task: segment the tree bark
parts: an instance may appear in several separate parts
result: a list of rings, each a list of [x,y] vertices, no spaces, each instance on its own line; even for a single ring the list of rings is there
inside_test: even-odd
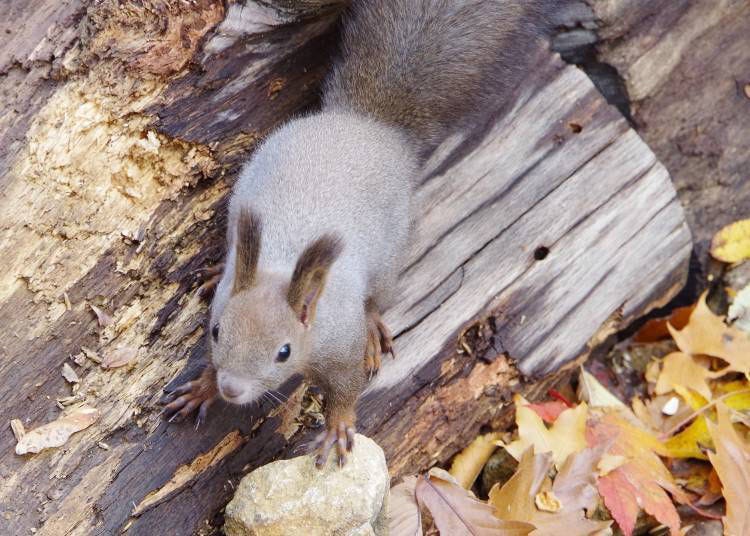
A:
[[[24,457],[12,454],[15,441],[9,429],[0,435],[0,532],[50,534],[189,534],[208,529],[242,474],[277,457],[292,455],[311,433],[318,416],[317,397],[289,384],[290,403],[249,408],[214,407],[204,428],[164,423],[156,403],[164,385],[194,375],[203,358],[206,305],[196,294],[202,269],[220,262],[224,252],[225,201],[237,167],[261,137],[280,122],[315,105],[318,87],[335,46],[337,11],[332,2],[278,3],[168,2],[96,3],[37,0],[7,4],[0,84],[8,105],[2,118],[0,249],[3,261],[0,314],[5,333],[0,342],[0,420],[21,419],[28,430],[57,418],[61,407],[85,403],[101,412],[96,424],[72,436],[63,447]],[[542,48],[512,110],[489,112],[487,126],[450,140],[434,154],[420,189],[416,236],[400,285],[401,301],[385,318],[396,335],[397,360],[387,363],[358,406],[359,428],[384,447],[393,476],[409,473],[448,459],[479,427],[500,419],[512,393],[543,377],[550,382],[607,335],[672,296],[682,283],[692,242],[668,175],[644,143],[597,93],[585,75]],[[73,362],[81,381],[73,394],[61,374],[62,364]],[[133,357],[127,366],[106,370],[90,358]],[[98,320],[92,304],[110,315]]]

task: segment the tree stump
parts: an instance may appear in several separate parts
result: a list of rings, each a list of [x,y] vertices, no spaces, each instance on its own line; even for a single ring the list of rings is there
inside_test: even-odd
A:
[[[209,0],[158,2],[9,1],[4,6],[0,87],[6,106],[0,121],[0,253],[3,259],[0,314],[4,328],[0,346],[0,420],[21,419],[27,430],[56,419],[64,407],[85,403],[101,413],[94,425],[72,436],[64,446],[25,456],[13,455],[15,440],[9,428],[0,435],[0,531],[4,534],[108,534],[189,534],[204,531],[232,494],[232,485],[248,470],[293,451],[308,435],[309,409],[298,411],[304,389],[289,385],[290,403],[246,408],[215,405],[206,428],[164,423],[156,403],[165,384],[192,375],[204,356],[203,327],[207,306],[196,294],[204,269],[220,262],[224,254],[225,200],[238,165],[266,133],[288,117],[312,107],[336,41],[337,4],[333,1],[238,3]],[[401,300],[385,317],[396,335],[397,360],[387,362],[359,404],[359,430],[383,445],[394,477],[449,459],[481,426],[498,418],[510,396],[530,379],[546,378],[586,355],[603,337],[671,297],[683,282],[692,242],[667,172],[617,112],[603,101],[584,74],[541,48],[511,110],[488,111],[488,125],[448,141],[433,156],[418,195],[420,203],[416,235],[401,282]],[[81,378],[73,391],[60,372],[67,361]],[[128,363],[106,370],[98,361]]]

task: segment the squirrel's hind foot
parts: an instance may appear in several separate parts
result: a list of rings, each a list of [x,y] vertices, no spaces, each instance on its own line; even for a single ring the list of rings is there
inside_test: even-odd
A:
[[[218,394],[215,377],[215,371],[212,367],[208,367],[203,372],[200,377],[195,380],[187,382],[164,396],[159,402],[166,405],[162,412],[168,418],[168,422],[180,422],[197,409],[198,412],[195,423],[196,430],[205,422],[208,409],[216,399]]]
[[[352,422],[343,421],[334,422],[323,432],[317,437],[312,446],[317,453],[315,460],[315,464],[318,469],[322,468],[325,464],[333,447],[336,447],[339,467],[343,467],[346,462],[346,454],[352,451],[354,442],[355,428]]]

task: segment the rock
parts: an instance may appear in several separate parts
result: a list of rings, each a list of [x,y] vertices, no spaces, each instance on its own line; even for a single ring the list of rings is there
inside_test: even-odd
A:
[[[354,448],[343,468],[337,466],[334,455],[330,456],[327,466],[323,470],[316,469],[312,456],[304,456],[270,463],[253,471],[243,478],[232,500],[226,507],[224,529],[227,536],[285,536],[293,534],[308,536],[328,535],[341,536],[378,536],[386,534],[387,496],[389,488],[389,476],[383,451],[375,442],[361,435],[356,435]]]

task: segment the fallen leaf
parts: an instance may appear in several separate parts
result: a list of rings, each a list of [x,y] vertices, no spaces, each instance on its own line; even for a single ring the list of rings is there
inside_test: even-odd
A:
[[[428,509],[437,527],[441,534],[454,536],[525,536],[531,533],[534,527],[526,523],[511,521],[505,521],[495,516],[493,507],[476,499],[472,494],[457,484],[442,478],[432,472],[427,475],[418,477],[416,485],[416,495],[419,505]]]
[[[656,342],[670,337],[670,332],[668,328],[668,323],[677,329],[681,329],[688,323],[690,315],[695,305],[674,308],[668,317],[650,319],[637,331],[633,337],[633,342],[638,343],[647,343]]]
[[[675,385],[692,389],[711,401],[712,394],[707,380],[715,378],[724,373],[714,373],[695,361],[691,356],[681,352],[674,352],[669,354],[664,358],[661,372],[656,383],[655,391],[656,395],[666,394],[674,390]]]
[[[533,409],[529,408],[527,403],[520,395],[516,395],[514,399],[516,406],[516,421],[519,438],[515,441],[505,446],[506,450],[515,458],[519,460],[528,447],[533,446],[536,454],[551,452],[556,466],[561,467],[566,458],[571,454],[586,448],[585,430],[588,407],[584,402],[573,408],[567,409],[561,413],[548,430],[542,419]]]
[[[587,448],[569,457],[556,476],[552,488],[555,494],[560,500],[566,513],[583,509],[592,512],[596,507],[598,500],[598,494],[596,486],[597,469],[602,460],[603,453],[606,449],[606,444],[596,448]]]
[[[597,466],[599,476],[605,476],[614,470],[622,466],[628,461],[627,457],[620,455],[605,454],[600,460]]]
[[[137,348],[125,346],[126,347],[121,347],[106,355],[101,362],[101,366],[106,369],[118,368],[129,364],[134,361],[137,356]]]
[[[669,438],[665,443],[668,456],[675,458],[694,458],[704,460],[708,459],[706,451],[713,448],[713,441],[708,427],[706,415],[702,413],[697,415],[691,423],[677,434]],[[717,384],[715,394],[723,397],[722,404],[733,410],[744,412],[750,410],[750,384],[745,380]],[[678,388],[679,394],[686,400],[693,410],[702,410],[709,402],[701,396]]]
[[[403,482],[391,488],[388,506],[388,513],[389,533],[393,536],[422,536],[423,533],[421,515],[420,509],[416,499],[416,491],[417,477],[413,476],[405,477]]]
[[[664,446],[649,431],[636,426],[625,417],[613,412],[596,414],[592,412],[587,428],[587,437],[590,447],[608,444],[606,454],[625,457],[627,462],[597,479],[597,487],[607,507],[625,535],[630,536],[633,532],[640,507],[670,529],[673,535],[679,534],[680,520],[674,505],[666,490],[679,502],[687,502],[687,497],[679,488],[657,454],[666,454]]]
[[[18,419],[10,419],[10,425],[11,429],[17,442],[26,434],[26,432],[22,422]]]
[[[553,424],[562,412],[570,408],[571,407],[559,400],[555,400],[538,403],[531,403],[527,406],[538,414],[546,423]]]
[[[553,484],[551,493],[560,501],[560,509],[555,513],[541,511],[537,506],[537,497],[549,487],[548,473],[552,466],[552,459],[549,453],[534,455],[531,448],[522,455],[518,469],[512,478],[501,487],[496,484],[489,493],[489,501],[496,509],[496,516],[508,521],[515,520],[532,524],[535,528],[531,535],[536,536],[554,536],[559,535],[562,527],[566,536],[587,536],[598,533],[608,527],[611,523],[588,520],[584,517],[583,506],[571,499],[568,505],[560,493],[564,495],[570,490],[579,487],[577,471],[569,470],[567,479],[556,490]],[[580,467],[589,463],[571,462],[572,466]],[[580,452],[570,458],[581,456]],[[586,478],[590,483],[591,475]]]
[[[81,382],[77,374],[68,363],[64,363],[62,369],[62,376],[67,382],[72,384]]]
[[[717,451],[708,455],[721,481],[723,495],[726,501],[726,514],[723,518],[724,532],[727,536],[744,536],[750,534],[750,511],[747,500],[750,495],[750,445],[739,436],[730,419],[729,409],[723,404],[719,403],[717,407],[717,424],[709,423],[709,429]]]
[[[712,256],[718,260],[728,263],[738,263],[750,258],[750,219],[745,219],[733,223],[726,226],[714,235],[711,246],[710,252]]]
[[[28,432],[18,441],[15,450],[16,454],[39,453],[42,449],[57,447],[64,445],[72,434],[85,429],[92,425],[99,418],[99,412],[93,407],[83,406],[63,415],[56,420]]]
[[[579,379],[579,398],[587,402],[590,407],[594,408],[598,407],[603,408],[609,407],[629,411],[629,408],[601,384],[596,378],[581,367]]]
[[[454,477],[461,486],[467,489],[470,488],[482,470],[485,464],[497,447],[497,443],[500,439],[501,433],[489,433],[475,438],[473,442],[462,451],[454,457],[449,473]]]
[[[723,359],[730,365],[724,372],[731,371],[739,372],[746,375],[750,374],[750,337],[747,333],[726,325],[721,317],[711,311],[706,303],[706,292],[701,297],[690,317],[688,324],[681,330],[668,326],[673,338],[681,351],[686,354],[695,355],[703,354]]]
[[[101,327],[105,327],[110,325],[114,322],[112,317],[96,305],[89,304],[90,307],[96,315],[98,324]]]

